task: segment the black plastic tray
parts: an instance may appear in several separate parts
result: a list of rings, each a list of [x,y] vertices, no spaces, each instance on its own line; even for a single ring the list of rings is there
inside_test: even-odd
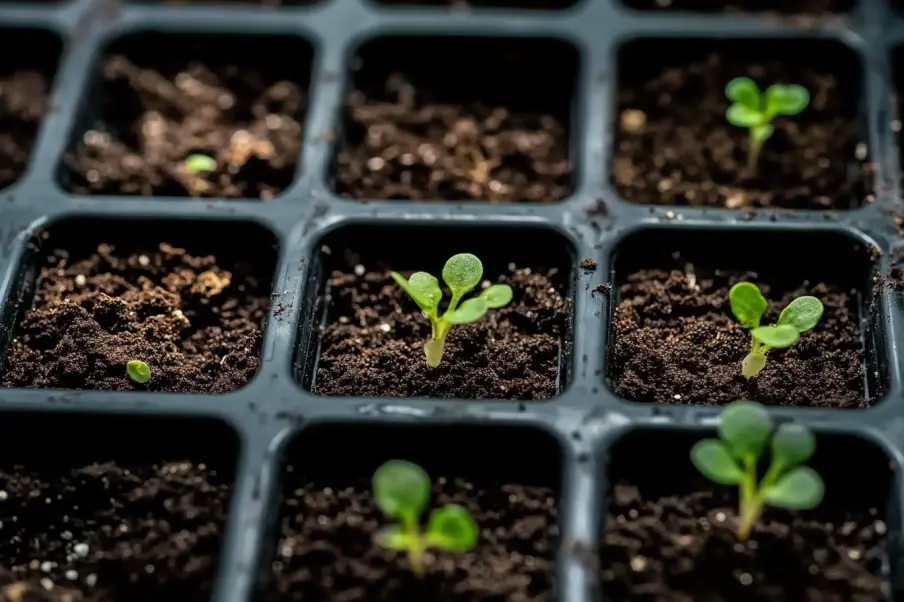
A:
[[[5,343],[32,289],[36,234],[76,219],[93,223],[84,232],[142,222],[165,239],[168,226],[176,222],[209,227],[224,223],[262,234],[243,244],[265,246],[272,237],[279,251],[259,373],[247,387],[223,396],[4,389],[0,399],[10,429],[21,412],[110,414],[136,416],[204,417],[228,423],[241,440],[237,479],[215,591],[216,602],[249,602],[264,579],[265,564],[273,552],[280,492],[280,458],[286,443],[313,425],[330,425],[331,436],[344,438],[343,424],[418,430],[455,423],[465,430],[490,425],[503,441],[519,441],[518,432],[550,436],[561,454],[560,539],[556,599],[577,602],[599,599],[598,576],[583,551],[597,549],[611,446],[628,433],[646,429],[689,430],[712,428],[719,408],[625,402],[613,393],[608,382],[606,352],[613,299],[594,288],[619,279],[613,270],[621,242],[639,232],[658,230],[696,237],[715,232],[769,233],[793,244],[810,235],[824,244],[876,245],[883,252],[863,275],[862,304],[868,363],[864,368],[866,390],[877,399],[869,409],[842,410],[772,407],[775,416],[801,420],[821,432],[867,440],[899,465],[904,459],[904,405],[900,345],[904,338],[900,296],[874,278],[888,273],[902,244],[895,219],[900,203],[893,50],[904,41],[904,16],[882,0],[860,0],[851,14],[804,18],[728,13],[639,12],[611,0],[583,0],[567,10],[545,11],[481,8],[468,11],[380,6],[363,0],[329,0],[313,5],[266,8],[254,5],[119,3],[114,0],[77,0],[66,3],[0,3],[1,27],[47,30],[62,39],[64,50],[53,84],[51,111],[42,122],[26,175],[0,193],[0,293]],[[875,198],[850,211],[733,210],[643,206],[622,201],[609,184],[609,161],[615,125],[616,53],[625,40],[641,37],[831,40],[850,48],[860,59],[862,90],[861,116],[870,160],[877,164]],[[475,238],[488,229],[536,229],[558,238],[574,262],[571,340],[563,346],[560,394],[547,402],[529,403],[318,397],[310,393],[322,307],[317,300],[325,282],[321,240],[353,225],[388,230],[397,226],[468,230]],[[576,178],[574,195],[554,204],[493,204],[476,202],[356,201],[332,193],[329,175],[344,94],[350,84],[352,52],[360,43],[385,35],[542,37],[563,40],[578,50],[580,65],[574,91],[571,136]],[[311,43],[314,51],[308,117],[295,183],[273,200],[70,196],[59,184],[61,157],[90,121],[99,59],[108,42],[138,31],[196,34],[286,35]],[[904,601],[899,568],[904,560],[898,518],[902,508],[902,483],[896,477],[890,490],[888,549],[894,599]],[[595,272],[577,267],[584,257],[598,262]],[[444,241],[440,255],[459,251]],[[164,439],[168,428],[151,422]]]

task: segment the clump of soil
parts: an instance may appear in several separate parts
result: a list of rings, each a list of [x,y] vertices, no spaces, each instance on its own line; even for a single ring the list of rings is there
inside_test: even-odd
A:
[[[751,399],[770,404],[817,406],[839,408],[867,407],[871,402],[864,393],[864,352],[859,325],[857,292],[830,283],[801,281],[797,286],[788,286],[770,274],[689,266],[686,270],[644,269],[631,273],[619,288],[620,300],[614,312],[611,377],[617,394],[633,401],[714,405],[741,399]],[[764,370],[748,381],[741,374],[741,361],[750,350],[750,335],[735,319],[728,304],[730,286],[741,280],[755,282],[770,303],[762,324],[775,323],[781,312],[796,296],[816,295],[824,305],[824,315],[813,331],[804,333],[793,347],[770,350]]]
[[[711,0],[626,0],[626,4],[634,8],[645,10],[682,10],[706,12],[736,11],[753,12],[774,12],[788,14],[813,14],[845,12],[851,10],[853,4],[852,0],[729,0],[715,3]]]
[[[49,254],[41,268],[34,303],[15,330],[5,369],[0,380],[4,387],[120,390],[140,389],[187,393],[226,393],[245,385],[258,370],[262,323],[269,304],[269,277],[261,277],[253,265],[236,262],[232,265],[219,265],[215,256],[196,256],[164,243],[151,253],[124,252],[109,244],[100,244],[95,252],[83,258],[70,257],[64,249]],[[149,364],[152,379],[145,385],[136,385],[126,375],[126,362],[137,359]]]
[[[0,602],[150,602],[164,600],[175,602],[205,602],[210,599],[220,545],[232,492],[231,475],[221,475],[207,465],[184,461],[168,463],[120,464],[114,462],[96,463],[63,469],[34,471],[20,465],[0,471],[2,534],[0,538]]]
[[[369,479],[321,482],[302,479],[298,473],[289,472],[281,535],[272,569],[273,579],[264,602],[290,601],[323,602],[338,600],[349,602],[370,602],[381,600],[396,602],[471,602],[476,601],[551,602],[555,568],[555,542],[558,536],[556,499],[553,489],[502,482],[443,477],[434,479],[431,508],[453,503],[467,508],[481,528],[478,546],[470,552],[429,551],[424,578],[414,577],[403,554],[386,550],[372,542],[377,530],[390,523],[372,501]]]
[[[7,75],[0,74],[0,188],[4,188],[19,179],[26,169],[31,150],[36,138],[39,125],[48,107],[48,96],[50,88],[50,80],[48,74],[33,70],[19,70]]]
[[[565,275],[555,269],[539,271],[511,266],[511,270],[496,279],[513,287],[514,300],[503,308],[491,310],[477,322],[454,326],[447,337],[444,357],[439,367],[431,369],[426,365],[423,346],[432,334],[429,320],[385,271],[366,271],[358,275],[353,271],[334,271],[329,279],[332,322],[321,333],[321,351],[316,378],[315,394],[335,396],[426,397],[481,399],[544,400],[557,394],[558,361],[569,312],[568,302],[562,296]],[[446,303],[451,295],[446,290],[444,296]]]
[[[229,61],[206,62],[182,60],[162,67],[146,67],[132,62],[126,55],[116,54],[106,59],[103,66],[104,108],[99,126],[84,133],[81,143],[67,159],[70,169],[71,189],[80,194],[217,197],[270,199],[291,184],[297,164],[307,103],[307,91],[297,83],[273,75],[267,67],[242,65]],[[192,154],[204,154],[217,161],[217,170],[192,179],[182,164]]]
[[[756,46],[745,49],[714,51],[702,47],[697,51],[677,51],[672,43],[651,42],[638,45],[621,59],[623,76],[618,95],[619,124],[612,167],[612,181],[620,195],[630,201],[643,204],[706,206],[735,208],[764,207],[803,209],[849,209],[859,206],[872,192],[873,164],[864,162],[867,150],[859,135],[856,114],[859,90],[845,61],[828,62],[824,59],[789,60],[787,56],[814,55],[816,50],[785,46],[784,53],[776,56],[763,45],[762,56],[754,55]],[[756,171],[747,167],[748,132],[728,123],[725,116],[729,104],[724,88],[733,77],[750,76],[763,89],[774,83],[803,85],[811,94],[811,103],[800,115],[774,119],[775,134],[763,146]]]

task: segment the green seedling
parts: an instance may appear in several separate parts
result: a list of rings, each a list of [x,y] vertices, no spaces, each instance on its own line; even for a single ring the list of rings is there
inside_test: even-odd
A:
[[[149,366],[144,362],[137,360],[132,360],[127,363],[127,375],[135,382],[141,384],[147,383],[150,379],[151,375]]]
[[[796,298],[782,311],[776,325],[760,326],[760,321],[768,306],[768,302],[754,284],[747,282],[736,283],[730,290],[729,295],[731,310],[743,327],[749,330],[752,338],[752,347],[750,353],[742,360],[742,375],[748,379],[758,374],[766,364],[766,354],[770,349],[790,347],[798,341],[801,334],[814,328],[823,315],[824,308],[819,299],[811,296],[804,296]]]
[[[385,515],[398,523],[380,529],[376,537],[377,543],[386,548],[407,553],[412,571],[419,576],[424,574],[423,555],[428,548],[436,548],[449,551],[466,551],[472,549],[477,543],[479,532],[477,523],[467,510],[457,505],[448,505],[433,510],[429,516],[426,531],[422,531],[419,520],[429,501],[431,485],[428,475],[420,466],[404,460],[390,460],[379,467],[372,476],[372,483],[375,502]]]
[[[740,495],[738,537],[745,541],[766,505],[782,508],[801,510],[812,509],[822,501],[825,487],[822,479],[814,469],[800,465],[811,457],[815,450],[815,437],[805,426],[791,423],[780,425],[773,435],[773,423],[766,409],[760,404],[750,401],[735,401],[722,411],[718,431],[719,439],[703,439],[692,447],[690,455],[692,463],[705,477],[718,484],[739,486]],[[757,484],[757,466],[768,442],[771,448],[771,462],[763,478]]]
[[[513,297],[512,289],[507,284],[498,284],[490,286],[481,292],[479,296],[461,302],[463,296],[475,288],[481,280],[483,273],[482,263],[475,255],[463,253],[452,256],[446,263],[442,271],[442,277],[452,294],[448,307],[442,315],[439,314],[439,304],[442,298],[442,293],[438,280],[433,276],[425,272],[415,272],[407,280],[397,272],[391,272],[392,277],[418,305],[432,322],[432,337],[425,345],[425,355],[428,366],[434,368],[439,365],[443,357],[445,341],[452,325],[473,322],[483,317],[489,309],[501,308],[509,303]]]
[[[218,167],[216,160],[208,156],[199,154],[194,154],[187,157],[183,163],[183,184],[193,197],[199,196],[210,189],[210,184],[204,179],[203,174],[210,173],[216,171]]]
[[[726,87],[726,95],[732,103],[726,113],[727,120],[735,126],[749,129],[748,167],[750,171],[755,171],[763,144],[771,137],[774,131],[772,120],[779,115],[793,116],[802,112],[809,105],[810,95],[806,88],[798,85],[770,85],[763,94],[754,81],[746,77],[740,77],[731,80]]]

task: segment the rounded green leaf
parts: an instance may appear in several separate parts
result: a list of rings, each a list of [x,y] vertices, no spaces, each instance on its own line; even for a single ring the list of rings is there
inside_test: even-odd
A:
[[[465,294],[474,288],[481,280],[483,273],[482,263],[475,255],[467,253],[463,253],[452,256],[446,263],[442,271],[442,277],[452,292],[461,295]]]
[[[407,550],[411,547],[412,539],[412,535],[405,531],[401,526],[396,525],[392,525],[380,529],[376,535],[376,542],[383,547],[391,550],[402,551]]]
[[[750,331],[752,336],[762,343],[772,348],[783,348],[791,346],[798,341],[800,334],[795,326],[785,325],[772,325],[755,328]]]
[[[765,92],[766,110],[769,115],[796,115],[803,111],[809,103],[810,99],[810,95],[807,89],[798,85],[777,85],[769,86]]]
[[[497,284],[489,287],[482,292],[480,296],[485,299],[489,308],[493,309],[502,307],[508,304],[513,299],[513,292],[510,286],[506,284]]]
[[[716,483],[724,485],[735,485],[740,483],[744,477],[744,473],[723,442],[715,439],[706,439],[696,443],[692,448],[690,454],[691,460],[695,467],[706,477]]]
[[[466,551],[472,549],[478,541],[479,529],[475,520],[467,510],[457,505],[449,505],[432,511],[429,519],[426,536],[427,545],[450,551]]]
[[[184,162],[186,170],[191,173],[212,172],[217,169],[217,162],[212,158],[208,156],[199,154],[194,154],[187,157]]]
[[[151,376],[149,367],[145,362],[137,360],[133,360],[128,362],[127,363],[127,374],[133,381],[140,384],[144,384],[149,381]]]
[[[444,313],[443,318],[451,324],[460,324],[472,322],[480,319],[486,314],[489,308],[487,300],[483,297],[477,297],[464,301],[456,310]]]
[[[431,485],[428,475],[419,465],[403,460],[390,460],[379,467],[373,475],[372,482],[374,497],[377,506],[388,516],[395,518],[416,518],[422,513],[429,499]]]
[[[819,505],[823,498],[825,486],[823,480],[811,467],[798,467],[783,475],[776,484],[770,487],[765,491],[764,498],[765,503],[773,506],[790,509],[802,510],[811,509]]]
[[[814,328],[821,318],[824,311],[823,305],[818,298],[811,296],[803,296],[795,299],[783,310],[777,323],[779,325],[788,325],[792,326],[801,333],[806,332]]]
[[[728,446],[734,458],[742,458],[750,456],[759,457],[762,453],[773,427],[773,423],[766,409],[761,404],[751,401],[741,400],[730,403],[721,413],[718,431],[721,438]]]
[[[726,118],[728,122],[737,127],[752,128],[763,124],[766,119],[764,114],[754,109],[749,108],[739,104],[732,104],[726,112]]]
[[[730,305],[732,312],[744,328],[750,329],[759,326],[761,317],[766,310],[768,305],[767,301],[763,296],[758,288],[754,284],[747,282],[739,282],[730,288],[729,297]]]
[[[761,108],[761,93],[757,85],[752,79],[745,77],[740,77],[730,80],[726,86],[725,93],[728,99],[737,104],[751,109],[758,110]]]
[[[771,137],[774,132],[772,124],[766,123],[751,128],[750,133],[752,138],[759,143],[763,143]]]
[[[779,425],[771,441],[772,455],[772,462],[780,464],[785,469],[801,464],[810,458],[815,451],[816,441],[811,431],[802,425],[793,423]]]
[[[394,271],[389,274],[417,304],[423,310],[429,313],[436,309],[441,298],[441,291],[437,280],[429,274],[422,272],[417,272],[412,275],[411,280],[406,279],[400,274]]]

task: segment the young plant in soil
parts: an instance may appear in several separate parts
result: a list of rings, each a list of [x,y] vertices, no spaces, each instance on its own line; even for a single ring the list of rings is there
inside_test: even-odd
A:
[[[426,531],[421,531],[420,518],[429,501],[431,486],[429,476],[420,466],[403,460],[390,460],[379,467],[375,472],[372,479],[374,498],[377,505],[388,517],[396,519],[399,523],[382,528],[377,534],[376,542],[389,549],[406,552],[413,572],[420,577],[424,574],[423,555],[428,548],[437,548],[449,551],[468,551],[476,545],[479,533],[477,523],[464,507],[452,504],[433,510],[429,518]]]
[[[785,348],[797,343],[801,334],[814,328],[823,315],[824,308],[820,300],[812,296],[802,296],[795,299],[783,310],[776,324],[760,327],[760,321],[768,306],[768,302],[754,284],[747,282],[736,283],[730,290],[729,297],[732,312],[742,325],[751,332],[752,349],[742,362],[742,374],[747,380],[758,374],[766,364],[766,352],[773,348]]]
[[[392,277],[418,305],[431,321],[432,337],[425,345],[425,354],[428,367],[438,368],[443,356],[446,337],[453,325],[474,322],[483,317],[489,309],[502,308],[512,300],[513,294],[511,287],[505,284],[497,284],[488,287],[477,297],[462,301],[462,297],[475,288],[482,278],[483,270],[482,264],[476,256],[468,253],[453,255],[446,263],[442,271],[442,277],[452,293],[452,297],[446,310],[441,316],[438,312],[442,294],[438,281],[435,277],[425,272],[415,272],[407,280],[398,272],[391,272]]]
[[[718,429],[719,439],[706,439],[698,442],[691,448],[691,461],[704,476],[718,484],[739,486],[740,498],[738,537],[745,541],[766,505],[783,508],[803,510],[815,508],[822,500],[825,488],[821,477],[811,468],[800,465],[811,457],[815,450],[815,438],[807,428],[798,424],[781,424],[773,435],[773,423],[768,413],[762,405],[751,401],[736,401],[722,411]],[[771,463],[764,477],[757,484],[757,466],[768,442],[771,448]]]
[[[772,136],[774,129],[771,122],[778,115],[794,116],[802,112],[809,105],[810,96],[806,88],[798,85],[782,85],[776,84],[768,87],[763,94],[754,81],[746,77],[738,77],[730,81],[726,87],[726,95],[732,102],[726,113],[727,120],[733,125],[749,129],[748,168],[752,173],[756,171],[760,152],[764,143]]]
[[[127,363],[127,374],[133,381],[139,384],[145,384],[151,379],[150,367],[145,363],[139,360],[132,360]]]
[[[192,197],[198,197],[211,189],[209,182],[205,179],[204,174],[214,172],[218,167],[216,160],[206,155],[194,154],[186,158],[182,167],[182,182]]]

